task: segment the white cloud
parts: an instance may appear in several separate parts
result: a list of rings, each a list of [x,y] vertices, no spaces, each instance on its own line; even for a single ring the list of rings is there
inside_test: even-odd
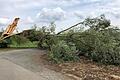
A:
[[[75,18],[76,19],[77,19],[76,16],[78,17],[79,21],[89,16],[95,17],[93,16],[100,16],[98,15],[105,13],[107,17],[111,19],[113,23],[120,24],[120,0],[0,0],[0,19],[0,26],[3,25],[7,24],[8,19],[12,19],[15,17],[13,16],[17,16],[21,18],[21,21],[20,26],[23,26],[28,24],[31,25],[31,23],[38,23],[38,22],[42,24],[44,22],[57,21],[57,23],[63,22],[65,18],[65,20],[64,24],[60,24],[60,26],[65,26],[67,23],[67,25],[73,22],[73,21],[76,22]],[[8,18],[2,18],[5,16],[10,17],[7,19]],[[35,18],[35,17],[37,13],[37,18]]]
[[[94,12],[94,11],[89,12],[89,15],[88,12],[82,11],[76,11],[72,13],[78,18],[83,20],[84,19],[90,17],[96,17],[102,14],[103,13],[98,12]]]
[[[60,6],[71,6],[79,4],[83,1],[80,0],[53,0],[54,2],[54,4],[56,4]]]
[[[25,24],[30,24],[34,23],[34,20],[29,16],[24,20],[22,21],[24,25]]]
[[[38,21],[45,22],[57,21],[64,20],[66,15],[66,12],[62,9],[59,7],[51,9],[47,8],[44,8],[38,13],[36,17]]]
[[[0,26],[6,26],[4,25],[8,24],[9,20],[8,18],[0,18]]]

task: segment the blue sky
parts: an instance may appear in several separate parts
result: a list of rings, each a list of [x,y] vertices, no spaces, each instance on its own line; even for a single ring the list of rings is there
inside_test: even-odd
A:
[[[101,14],[105,14],[108,19],[110,19],[113,25],[120,25],[120,4],[120,0],[0,0],[0,25],[1,29],[2,27],[4,28],[16,17],[20,17],[21,19],[18,26],[19,31],[25,30],[26,29],[30,29],[32,25],[36,24],[40,27],[44,25],[48,25],[50,22],[55,21],[57,28],[56,26],[57,31],[63,30],[64,29],[83,20],[87,17],[95,17],[100,15]]]

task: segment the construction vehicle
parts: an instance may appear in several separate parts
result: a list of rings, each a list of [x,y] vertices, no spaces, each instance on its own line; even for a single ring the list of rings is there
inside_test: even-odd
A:
[[[20,18],[15,18],[12,24],[8,25],[8,26],[5,31],[1,34],[0,41],[0,47],[7,47],[7,41],[4,41],[5,39],[11,37],[9,36],[15,35],[13,33],[17,26],[18,22]]]
[[[4,40],[4,39],[13,35],[13,31],[16,29],[18,22],[20,18],[15,18],[12,24],[10,24],[2,34],[0,38],[0,41]]]

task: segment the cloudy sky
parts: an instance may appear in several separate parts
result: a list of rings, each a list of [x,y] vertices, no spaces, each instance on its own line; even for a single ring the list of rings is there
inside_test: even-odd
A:
[[[18,26],[19,31],[31,28],[32,25],[35,24],[40,25],[38,26],[46,25],[51,22],[54,20],[57,26],[57,31],[63,30],[71,25],[76,24],[76,23],[81,21],[87,17],[93,17],[98,16],[101,14],[105,14],[108,19],[111,19],[112,23],[112,24],[116,25],[120,25],[120,0],[0,0],[0,28],[5,28],[5,26],[9,24],[15,17],[20,17],[21,19]]]

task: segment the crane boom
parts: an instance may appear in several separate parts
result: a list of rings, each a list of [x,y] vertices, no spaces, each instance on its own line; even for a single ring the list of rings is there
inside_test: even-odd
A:
[[[8,26],[4,32],[2,34],[0,38],[0,42],[1,41],[8,37],[12,35],[13,31],[16,29],[18,22],[20,18],[15,18],[12,24],[8,25]]]

